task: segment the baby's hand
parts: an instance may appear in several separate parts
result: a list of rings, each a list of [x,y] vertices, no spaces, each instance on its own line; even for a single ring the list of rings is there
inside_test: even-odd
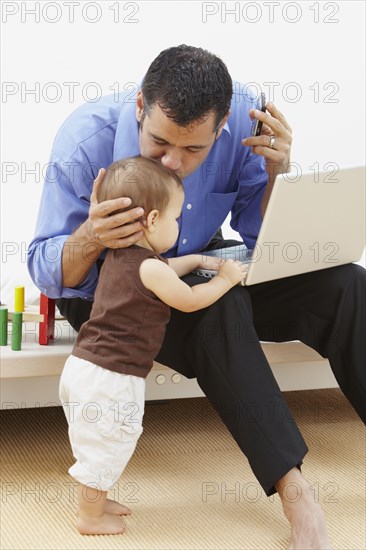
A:
[[[231,283],[232,287],[239,283],[245,278],[247,271],[247,264],[244,264],[238,261],[228,260],[221,264],[218,270],[217,276],[221,276]]]
[[[202,269],[213,270],[217,271],[219,268],[224,262],[224,260],[219,257],[213,256],[206,256],[202,253],[200,261],[197,267],[197,269]]]

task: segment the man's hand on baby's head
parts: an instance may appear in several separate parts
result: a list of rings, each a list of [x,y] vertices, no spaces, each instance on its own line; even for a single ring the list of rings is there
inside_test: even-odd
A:
[[[143,208],[134,208],[130,210],[114,214],[112,213],[127,207],[131,204],[131,199],[124,197],[104,201],[99,203],[97,198],[99,189],[106,173],[105,168],[100,170],[94,182],[90,202],[89,216],[86,222],[90,241],[97,244],[101,249],[106,248],[122,248],[127,247],[137,242],[143,235],[143,226],[139,219],[144,213]]]
[[[245,278],[247,271],[247,264],[243,264],[242,262],[237,261],[231,260],[224,261],[219,267],[217,276],[224,278],[233,286],[234,286],[241,282]]]

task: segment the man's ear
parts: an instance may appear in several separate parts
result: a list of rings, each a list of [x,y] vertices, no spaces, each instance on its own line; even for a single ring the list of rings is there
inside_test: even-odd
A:
[[[142,93],[140,90],[137,94],[136,101],[136,118],[138,122],[140,122],[142,117],[143,109],[144,105],[143,102],[143,98]]]
[[[159,211],[155,209],[155,210],[150,211],[146,218],[146,226],[149,232],[154,232],[159,219]]]
[[[225,125],[231,113],[230,111],[229,111],[226,116],[222,119],[218,128],[216,131],[216,135],[215,140],[217,140],[220,136],[222,132],[223,128]]]

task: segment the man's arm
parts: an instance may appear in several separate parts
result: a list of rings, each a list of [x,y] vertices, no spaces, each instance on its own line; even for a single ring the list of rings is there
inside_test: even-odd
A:
[[[181,280],[172,268],[160,260],[154,259],[148,259],[143,261],[140,267],[140,276],[142,283],[167,305],[184,312],[192,312],[207,307],[216,301],[244,278],[246,271],[245,266],[239,262],[231,260],[222,263],[215,277],[206,283],[190,287]]]
[[[136,242],[141,236],[142,225],[138,221],[133,222],[144,210],[136,208],[110,217],[111,212],[129,205],[131,199],[117,199],[98,204],[96,196],[106,170],[101,169],[94,183],[89,203],[88,187],[82,179],[86,165],[81,158],[68,163],[73,166],[72,178],[64,167],[68,168],[68,164],[51,157],[52,161],[44,187],[36,230],[36,236],[30,244],[27,259],[28,269],[34,283],[46,295],[53,298],[93,297],[98,275],[95,261],[106,247],[124,247]],[[75,226],[79,227],[74,233],[70,234]]]
[[[29,246],[27,261],[29,272],[35,285],[48,296],[54,298],[72,298],[76,297],[92,299],[98,279],[98,271],[94,261],[105,247],[110,247],[109,242],[113,242],[112,246],[125,246],[136,241],[140,235],[131,236],[141,228],[139,221],[127,227],[119,227],[125,223],[122,216],[118,220],[95,207],[90,202],[94,180],[100,167],[108,167],[114,160],[115,135],[116,123],[119,118],[122,101],[116,104],[111,96],[104,96],[95,104],[84,104],[71,113],[59,130],[55,138],[46,172],[34,238]],[[116,201],[114,208],[125,207],[126,203]],[[125,219],[128,224],[136,210],[130,212]],[[135,220],[140,216],[136,213]]]
[[[262,198],[261,207],[261,212],[262,218],[263,220],[268,205],[269,199],[271,195],[273,188],[275,180],[276,179],[268,179],[268,183],[267,184]]]
[[[273,103],[269,102],[266,105],[269,114],[256,109],[250,111],[250,116],[262,121],[263,123],[261,136],[255,137],[250,137],[242,140],[243,145],[252,147],[252,152],[266,158],[266,169],[268,176],[268,181],[262,198],[261,207],[261,213],[263,218],[265,213],[277,174],[288,173],[290,166],[290,156],[292,140],[292,130],[284,116],[276,107]],[[272,135],[274,139],[270,140]]]

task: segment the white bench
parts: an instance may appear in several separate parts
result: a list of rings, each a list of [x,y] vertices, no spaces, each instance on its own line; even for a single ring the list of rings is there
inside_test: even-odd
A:
[[[0,347],[1,364],[0,369],[1,384],[0,388],[1,408],[18,408],[58,406],[58,382],[64,363],[72,348],[76,333],[65,320],[57,320],[55,328],[55,340],[47,346],[38,345],[38,324],[30,322],[24,322],[22,350],[12,351],[10,345]],[[313,389],[337,387],[337,383],[331,371],[328,361],[313,350],[300,342],[287,342],[285,343],[262,343],[263,349],[281,389],[285,391],[290,390]],[[178,398],[204,396],[195,379],[188,379],[167,367],[155,362],[152,370],[147,378],[146,400],[162,400]]]

